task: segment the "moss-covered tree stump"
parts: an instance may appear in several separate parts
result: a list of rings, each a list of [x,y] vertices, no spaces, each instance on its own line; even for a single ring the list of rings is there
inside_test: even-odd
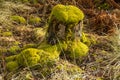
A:
[[[47,43],[52,45],[61,44],[59,47],[60,47],[65,51],[63,52],[67,54],[65,55],[69,55],[71,59],[72,58],[79,59],[80,58],[87,55],[89,48],[88,50],[88,46],[81,42],[80,43],[80,39],[82,31],[83,24],[82,21],[84,17],[84,13],[78,8],[74,6],[70,5],[65,5],[59,4],[57,5],[53,8],[50,16],[48,29],[47,36]]]
[[[62,41],[69,40],[75,40],[77,36],[78,38],[80,35],[79,36],[80,32],[80,28],[83,27],[78,23],[82,22],[82,21],[84,17],[84,15],[82,11],[78,8],[74,6],[70,5],[65,5],[67,6],[59,4],[55,6],[52,10],[49,21],[48,36],[48,42],[51,44],[55,44],[59,41],[57,40],[64,40]]]

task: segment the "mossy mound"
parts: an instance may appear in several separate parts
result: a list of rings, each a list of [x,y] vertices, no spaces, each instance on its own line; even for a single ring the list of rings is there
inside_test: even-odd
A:
[[[17,52],[21,50],[19,46],[11,46],[8,51],[13,54],[17,54]]]
[[[32,25],[39,24],[41,20],[41,18],[35,16],[31,16],[29,20],[29,24],[34,24]]]
[[[17,61],[19,65],[26,66],[32,66],[38,63],[40,59],[40,56],[38,55],[39,51],[38,49],[30,48],[29,49],[23,50],[17,57]]]
[[[59,59],[59,53],[57,51],[51,52],[42,50],[42,49],[29,48],[22,51],[22,52],[16,55],[10,56],[5,58],[7,63],[8,64],[8,63],[17,62],[15,63],[19,65],[17,66],[20,66],[25,67],[30,66],[30,67],[35,65],[39,63],[41,66],[48,65],[50,65]],[[10,71],[14,70],[10,68],[12,67],[9,68],[9,66],[12,66],[10,64],[6,66],[8,66],[8,69]]]
[[[67,43],[67,47],[66,44],[63,44],[63,47],[62,47],[64,50],[67,56],[68,54],[70,58],[73,59],[80,59],[85,56],[86,56],[89,50],[88,46],[83,43],[79,41],[75,41],[71,42],[73,41],[68,41]]]
[[[10,71],[16,70],[18,67],[18,63],[15,61],[11,61],[7,63],[6,66],[7,70]]]
[[[1,36],[8,37],[12,36],[13,35],[12,32],[8,31],[6,32],[1,33]]]
[[[81,19],[82,21],[84,17],[84,13],[78,8],[74,6],[70,5],[65,5],[67,6],[60,4],[56,5],[52,10],[51,17],[50,16],[50,21],[54,18],[64,23],[68,23],[66,24],[73,23],[78,23]]]
[[[15,22],[19,23],[20,24],[26,24],[26,21],[24,17],[19,16],[15,15],[16,16],[11,16],[11,19]]]

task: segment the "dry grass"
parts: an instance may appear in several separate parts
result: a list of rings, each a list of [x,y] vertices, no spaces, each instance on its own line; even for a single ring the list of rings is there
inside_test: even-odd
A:
[[[115,23],[112,23],[112,28],[115,28],[115,33],[110,34],[106,33],[105,34],[106,36],[97,35],[96,37],[98,41],[98,44],[91,46],[90,49],[89,55],[80,63],[78,63],[76,64],[84,70],[85,70],[85,74],[82,76],[83,80],[87,80],[89,79],[90,80],[89,77],[101,77],[105,80],[119,80],[120,78],[120,32],[119,27],[120,29],[119,23],[120,25],[120,20],[115,21],[115,22],[112,20]],[[90,0],[71,0],[73,1],[67,0],[47,0],[46,2],[47,6],[46,4],[45,8],[43,4],[37,5],[28,6],[24,4],[19,3],[7,2],[3,2],[5,3],[0,6],[0,29],[11,30],[11,27],[13,27],[15,31],[13,32],[17,32],[22,35],[16,36],[18,34],[15,34],[11,37],[15,37],[15,41],[16,40],[23,42],[22,44],[24,45],[24,43],[30,43],[29,40],[29,35],[33,35],[31,33],[31,31],[27,30],[28,29],[34,29],[34,27],[31,28],[27,27],[27,29],[25,27],[25,31],[20,31],[22,27],[17,25],[12,24],[12,19],[11,21],[10,16],[14,15],[18,15],[25,16],[27,18],[26,16],[28,16],[33,13],[34,16],[35,14],[47,19],[53,6],[59,3],[68,4],[73,4],[83,9],[85,13],[87,16],[87,19],[90,19],[91,15],[92,15],[93,18],[101,22],[104,21],[103,25],[109,25],[105,22],[109,16],[106,12],[105,15],[105,19],[103,15],[102,20],[100,16],[104,14],[98,14],[99,12],[95,12],[94,8],[95,8],[95,5],[91,5],[95,3],[90,2]],[[49,74],[46,76],[48,77],[42,76],[42,69],[40,70],[36,70],[33,68],[25,68],[21,70],[18,70],[14,72],[8,73],[10,72],[3,72],[7,70],[4,70],[3,67],[3,63],[4,61],[2,60],[3,56],[2,57],[0,53],[0,80],[6,75],[6,79],[21,80],[27,77],[31,80],[34,80],[37,76],[37,80],[73,80],[78,77],[81,78],[81,74],[77,73],[73,74],[69,73],[63,68],[60,70],[57,69],[56,66],[60,65],[64,66],[64,64],[67,65],[68,70],[71,66],[75,66],[67,61],[63,61],[63,60],[58,62],[54,65],[53,66],[55,67],[47,68],[51,70],[51,71],[50,75],[47,71],[45,73]],[[92,25],[94,25],[94,31],[98,31],[96,33],[102,32],[103,34],[101,27],[99,30],[98,27],[99,23],[93,22]],[[87,10],[87,9],[91,10],[90,15],[87,15],[89,13]],[[113,12],[118,14],[116,16],[120,16],[118,12]],[[90,27],[87,22],[85,25]],[[92,12],[94,12],[96,13],[94,15]],[[89,8],[93,8],[92,9],[93,10],[89,9]],[[44,7],[44,11],[42,11],[43,9]],[[109,19],[110,21],[111,19],[111,18]],[[21,39],[25,38],[24,39],[24,40]],[[88,5],[86,4],[89,3]],[[88,31],[90,30],[85,30]],[[43,70],[44,72],[44,67]],[[1,39],[1,35],[0,37]]]

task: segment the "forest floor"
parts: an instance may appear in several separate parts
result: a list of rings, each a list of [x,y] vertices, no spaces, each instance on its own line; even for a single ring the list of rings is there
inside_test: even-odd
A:
[[[0,80],[120,80],[120,9],[117,9],[120,4],[119,1],[117,7],[111,5],[103,0],[99,1],[100,0],[94,0],[93,2],[89,0],[44,0],[37,3],[22,3],[18,1],[15,2],[15,0],[11,1],[5,0],[5,1],[0,0]],[[27,48],[32,47],[36,48],[37,45],[41,43],[44,39],[45,33],[44,29],[47,25],[52,8],[57,4],[72,5],[79,7],[79,8],[84,11],[85,17],[83,21],[84,26],[83,31],[90,36],[94,36],[96,41],[96,44],[90,46],[89,54],[79,63],[77,63],[77,61],[70,62],[69,60],[61,58],[60,61],[56,62],[54,66],[54,67],[49,68],[49,66],[44,66],[50,69],[52,73],[48,75],[49,71],[44,68],[41,70],[34,69],[26,67],[27,68],[17,70],[12,72],[10,72],[6,70],[6,66],[5,57],[18,54],[21,50]],[[63,66],[66,65],[68,69],[73,67],[73,66],[77,65],[76,68],[80,67],[84,72],[82,79],[80,79],[77,77],[82,75],[74,74],[76,75],[67,73],[67,70],[62,69],[61,71],[57,70],[57,69],[59,65]],[[31,22],[29,18],[36,17],[39,19],[35,22]],[[11,16],[19,16],[19,19],[15,21],[16,20],[12,21]],[[41,76],[41,73],[45,73],[46,76]]]

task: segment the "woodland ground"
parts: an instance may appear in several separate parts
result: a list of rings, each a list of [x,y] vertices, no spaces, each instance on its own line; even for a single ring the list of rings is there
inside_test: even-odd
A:
[[[83,31],[91,36],[91,35],[95,37],[97,44],[90,46],[90,50],[88,56],[84,57],[84,59],[79,63],[78,64],[77,61],[69,63],[70,61],[65,59],[61,57],[60,61],[55,64],[56,65],[62,64],[60,65],[66,64],[68,68],[70,68],[74,65],[77,64],[77,68],[78,67],[85,71],[85,75],[83,79],[81,80],[120,80],[120,1],[118,0],[92,0],[94,1],[88,0],[42,0],[36,3],[33,2],[29,3],[21,3],[20,1],[14,0],[0,0],[0,80],[24,80],[25,77],[28,77],[28,80],[73,80],[75,79],[70,77],[72,76],[63,70],[61,71],[57,71],[56,67],[52,68],[53,69],[50,68],[54,73],[50,75],[50,74],[45,77],[43,76],[39,76],[44,69],[40,71],[39,71],[35,69],[28,68],[20,69],[16,71],[12,72],[7,71],[5,65],[6,67],[5,57],[19,53],[21,50],[21,48],[32,47],[36,47],[37,44],[40,44],[43,39],[44,39],[44,30],[42,31],[38,31],[43,33],[43,34],[37,34],[37,37],[35,31],[35,29],[39,28],[44,29],[48,21],[49,17],[50,14],[52,9],[55,5],[60,4],[69,5],[67,4],[73,5],[78,7],[83,11],[85,15],[84,21],[84,26]],[[16,22],[12,21],[10,17],[15,15],[22,16],[26,21],[20,19],[20,21]],[[32,23],[28,20],[32,17],[38,17],[42,20],[38,21]],[[92,77],[99,77],[102,79],[97,79]],[[79,80],[80,79],[76,79],[74,80]],[[28,74],[25,76],[23,75]],[[47,75],[47,70],[46,73]],[[74,77],[76,76],[75,74]]]

